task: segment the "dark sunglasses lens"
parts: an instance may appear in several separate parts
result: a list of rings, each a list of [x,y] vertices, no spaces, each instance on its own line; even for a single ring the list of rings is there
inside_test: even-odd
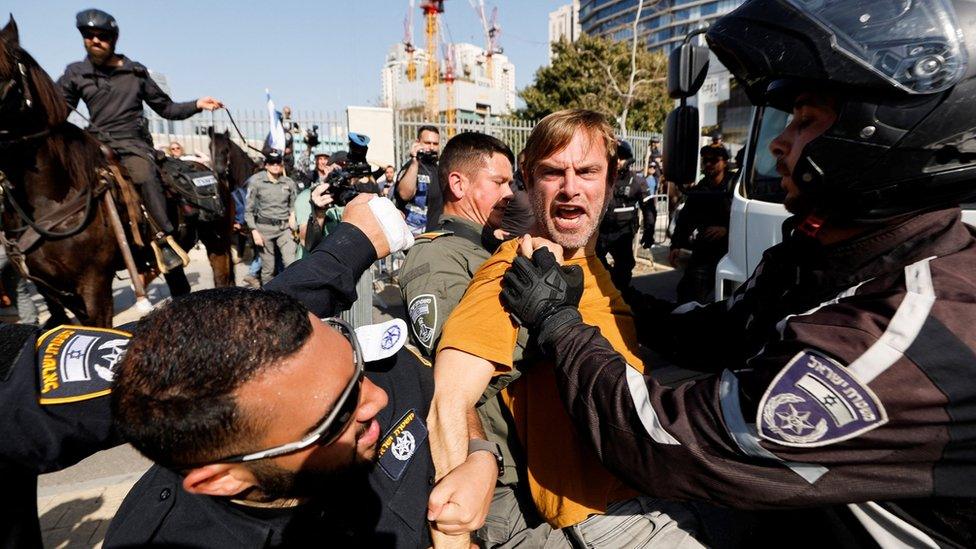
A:
[[[319,440],[318,445],[326,446],[334,442],[346,429],[354,416],[359,404],[363,376],[360,373],[347,398],[342,404],[338,414],[334,420]]]

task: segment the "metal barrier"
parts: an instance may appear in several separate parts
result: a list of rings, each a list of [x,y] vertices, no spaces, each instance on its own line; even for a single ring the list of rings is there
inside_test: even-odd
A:
[[[495,136],[508,145],[516,155],[524,148],[526,140],[538,121],[525,120],[508,117],[493,117],[489,116],[479,120],[458,121],[453,128],[454,132],[473,131],[480,132]],[[409,158],[409,148],[416,139],[418,130],[423,126],[428,125],[438,128],[442,147],[449,138],[451,128],[443,114],[434,121],[419,113],[407,112],[399,112],[394,114],[394,149],[398,166],[403,166]],[[635,156],[637,170],[645,169],[646,153],[651,141],[652,132],[630,132],[626,138],[631,143]]]
[[[164,119],[154,112],[148,110],[146,115],[155,146],[161,149],[167,148],[170,142],[176,141],[182,144],[186,154],[195,155],[210,159],[208,128],[213,126],[217,132],[229,131],[231,138],[240,145],[244,144],[232,124],[226,110],[211,112],[202,112],[184,120],[173,121]],[[348,126],[345,114],[336,112],[316,112],[295,110],[291,119],[296,128],[292,130],[294,154],[297,162],[306,158],[305,130],[317,125],[320,142],[311,153],[330,152],[347,149]],[[270,130],[270,123],[267,112],[263,110],[236,110],[231,112],[234,121],[250,145],[260,150]],[[249,154],[256,155],[253,150],[245,149]]]

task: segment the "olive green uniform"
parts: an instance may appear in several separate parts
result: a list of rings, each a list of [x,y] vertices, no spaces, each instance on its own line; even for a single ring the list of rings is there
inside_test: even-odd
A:
[[[494,251],[485,248],[487,239],[482,238],[483,226],[455,215],[442,215],[437,230],[419,235],[408,252],[399,277],[400,288],[409,319],[410,337],[415,346],[428,358],[433,358],[446,320],[461,299],[475,273]],[[497,393],[520,375],[516,370],[511,375],[495,377],[478,404],[478,411],[488,439],[500,445],[505,463],[505,472],[499,479],[499,485],[515,487],[524,473],[522,456],[510,414]],[[521,330],[516,354],[520,356],[527,340],[526,330]]]

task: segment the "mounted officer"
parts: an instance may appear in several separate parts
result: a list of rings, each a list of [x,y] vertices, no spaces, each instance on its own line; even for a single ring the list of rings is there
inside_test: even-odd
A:
[[[87,9],[76,14],[76,26],[83,37],[87,58],[69,65],[58,81],[67,102],[73,108],[83,99],[90,113],[91,131],[117,153],[133,181],[139,185],[143,201],[151,222],[153,233],[153,248],[162,271],[167,272],[183,265],[178,246],[170,236],[175,229],[166,212],[166,203],[154,157],[154,149],[143,111],[143,101],[164,118],[174,120],[186,119],[204,109],[213,110],[223,107],[222,103],[212,97],[203,97],[194,101],[174,102],[151,77],[146,66],[115,52],[118,35],[118,23],[109,13],[95,9]]]
[[[600,232],[597,248],[597,255],[610,272],[613,283],[619,290],[624,290],[629,286],[636,263],[634,256],[633,243],[638,224],[638,208],[643,212],[644,229],[641,244],[648,250],[653,243],[654,225],[656,217],[655,205],[646,184],[646,179],[632,169],[634,158],[632,147],[627,141],[621,140],[618,144],[618,174],[614,185],[610,203],[599,228]],[[614,264],[610,266],[605,258],[608,254],[613,257]]]

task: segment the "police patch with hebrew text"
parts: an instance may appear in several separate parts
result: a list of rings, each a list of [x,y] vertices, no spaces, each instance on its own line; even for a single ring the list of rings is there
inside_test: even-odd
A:
[[[411,329],[417,341],[428,350],[433,350],[433,342],[437,319],[437,307],[436,298],[431,294],[421,294],[412,299],[408,305],[408,313],[411,324]]]
[[[837,362],[813,350],[804,350],[793,357],[774,379],[759,403],[756,423],[759,435],[765,440],[781,445],[795,447],[814,447],[823,446],[852,438],[885,424],[888,420],[884,407],[870,388],[858,380]]]
[[[388,432],[381,438],[377,453],[379,466],[394,482],[399,480],[417,451],[427,439],[428,431],[422,418],[414,410],[410,410],[400,418]]]
[[[37,341],[36,347],[38,370],[39,402],[46,405],[75,402],[99,397],[109,393],[115,370],[127,347],[132,334],[118,330],[69,326],[61,326],[43,334]]]

